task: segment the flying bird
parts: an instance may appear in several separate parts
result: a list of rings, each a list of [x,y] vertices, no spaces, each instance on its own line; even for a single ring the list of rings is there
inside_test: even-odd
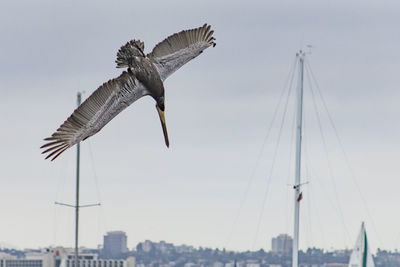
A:
[[[119,49],[116,60],[117,68],[126,68],[119,77],[110,80],[102,85],[87,98],[57,130],[49,137],[44,139],[47,143],[40,147],[45,150],[41,153],[46,155],[46,159],[54,160],[67,149],[76,144],[99,132],[103,127],[123,110],[141,97],[149,95],[155,100],[158,114],[161,122],[166,146],[170,147],[164,113],[165,109],[164,87],[163,81],[182,66],[203,52],[206,48],[216,45],[210,25],[205,24],[201,27],[182,31],[170,36],[155,46],[150,54],[144,54],[144,43],[139,40],[131,40]]]

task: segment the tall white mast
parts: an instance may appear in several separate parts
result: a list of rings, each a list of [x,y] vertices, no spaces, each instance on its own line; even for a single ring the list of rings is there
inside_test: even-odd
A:
[[[301,181],[300,177],[301,171],[301,152],[302,130],[302,123],[303,101],[303,77],[304,61],[305,53],[300,50],[296,55],[299,62],[298,84],[297,99],[297,108],[296,131],[296,159],[295,166],[294,201],[294,226],[292,260],[292,267],[298,267],[298,261],[299,239],[299,219],[300,207],[301,193],[300,189],[301,185]]]

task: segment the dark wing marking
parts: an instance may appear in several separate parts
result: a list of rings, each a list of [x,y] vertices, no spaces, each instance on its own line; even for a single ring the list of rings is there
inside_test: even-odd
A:
[[[185,30],[178,33],[175,33],[156,45],[153,50],[148,56],[148,57],[152,59],[158,70],[163,81],[164,80],[183,65],[200,54],[205,49],[212,45],[215,46],[215,39],[212,35],[214,31],[211,30],[211,26],[204,24],[205,26],[189,30]]]

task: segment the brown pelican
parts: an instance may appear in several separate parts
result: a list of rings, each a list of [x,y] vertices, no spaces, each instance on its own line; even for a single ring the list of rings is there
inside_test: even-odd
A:
[[[155,46],[151,53],[144,54],[144,43],[139,40],[131,40],[119,49],[116,60],[117,68],[128,68],[120,76],[103,84],[86,99],[57,130],[52,136],[44,139],[47,143],[42,146],[43,154],[48,153],[47,158],[55,159],[68,148],[100,131],[104,126],[124,109],[143,96],[150,95],[156,102],[156,107],[162,126],[166,146],[169,147],[169,142],[164,114],[165,107],[164,100],[164,88],[163,81],[183,65],[200,54],[211,45],[215,46],[213,31],[209,25],[205,25],[194,29],[181,31],[170,36]]]

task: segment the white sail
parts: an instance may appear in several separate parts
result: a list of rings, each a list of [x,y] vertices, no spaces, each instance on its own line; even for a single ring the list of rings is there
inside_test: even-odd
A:
[[[363,222],[361,226],[361,228],[360,232],[356,241],[356,243],[351,255],[348,267],[375,267],[374,263],[370,249],[368,245],[364,222]]]
[[[67,267],[66,258],[62,258],[61,262],[59,267]]]

